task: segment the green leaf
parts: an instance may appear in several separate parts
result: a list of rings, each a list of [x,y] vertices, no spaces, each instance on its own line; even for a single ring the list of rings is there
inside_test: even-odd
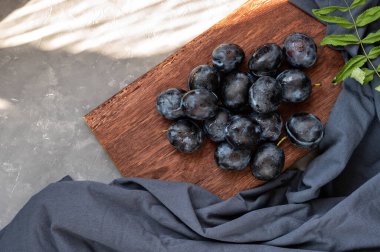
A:
[[[318,9],[313,9],[312,11],[315,16],[319,17],[321,15],[326,15],[336,11],[345,12],[349,9],[347,7],[335,6],[329,6],[327,7],[326,7]]]
[[[371,70],[367,68],[366,68],[361,69],[365,72],[365,77],[363,83],[363,84],[367,84],[373,80],[374,79],[374,75],[375,71],[373,70]]]
[[[325,45],[329,44],[335,46],[344,46],[352,44],[358,44],[359,42],[358,38],[352,34],[339,34],[335,35],[331,35],[327,36],[321,41],[321,45]]]
[[[326,21],[325,22],[337,24],[345,28],[352,28],[353,26],[353,24],[351,22],[344,18],[336,16],[329,16],[321,15],[317,17],[322,21]]]
[[[353,1],[353,2],[350,7],[350,9],[353,9],[357,7],[366,3],[368,1],[366,0],[357,0]]]
[[[363,85],[364,83],[365,75],[366,75],[364,71],[358,67],[354,69],[353,70],[351,73],[350,77],[355,79],[356,80],[361,84]]]
[[[368,54],[368,58],[371,59],[376,59],[379,55],[380,57],[380,46],[375,46],[377,47],[372,48]]]
[[[380,85],[378,85],[375,89],[375,90],[380,92]]]
[[[376,6],[369,9],[368,9],[361,14],[357,17],[356,22],[357,26],[360,27],[364,26],[370,23],[375,21],[380,18],[380,6]]]
[[[362,41],[363,43],[370,44],[374,43],[378,41],[380,41],[380,30],[376,31],[378,32],[368,34]]]
[[[358,55],[348,60],[350,61],[347,61],[340,71],[333,80],[333,83],[339,83],[345,79],[349,77],[354,69],[363,66],[366,62],[366,57],[362,55]]]

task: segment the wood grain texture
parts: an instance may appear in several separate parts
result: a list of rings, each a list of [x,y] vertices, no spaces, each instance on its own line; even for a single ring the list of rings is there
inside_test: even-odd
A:
[[[245,4],[236,11],[171,55],[165,60],[85,116],[85,121],[109,155],[123,176],[153,178],[158,179],[191,182],[199,185],[226,199],[243,190],[254,187],[262,183],[251,176],[249,169],[241,172],[226,172],[219,169],[214,162],[213,156],[215,145],[208,141],[200,150],[190,155],[177,152],[168,142],[165,131],[171,123],[160,116],[155,109],[156,96],[162,91],[170,87],[178,87],[186,89],[188,73],[197,65],[205,63],[210,64],[210,58],[213,48],[224,42],[229,42],[238,44],[244,49],[247,56],[242,70],[246,70],[247,60],[252,53],[259,45],[270,42],[281,44],[286,35],[295,32],[306,33],[315,39],[318,45],[324,35],[325,27],[321,24],[284,0],[269,1],[259,0],[252,0]],[[280,112],[285,120],[293,113],[299,111],[307,111],[315,114],[325,123],[327,119],[341,87],[334,87],[329,83],[344,61],[339,53],[326,47],[318,47],[318,61],[314,67],[306,71],[314,83],[322,83],[322,88],[314,88],[311,99],[302,104],[292,105],[281,105]],[[293,147],[287,140],[282,146],[285,151],[286,159],[285,166],[288,167],[295,161],[307,153],[306,151]]]

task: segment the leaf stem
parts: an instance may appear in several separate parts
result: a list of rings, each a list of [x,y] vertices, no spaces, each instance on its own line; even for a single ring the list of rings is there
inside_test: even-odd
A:
[[[376,67],[374,66],[372,62],[369,58],[367,53],[362,42],[362,40],[358,31],[356,22],[352,14],[351,9],[346,0],[344,0],[345,3],[348,8],[348,11],[351,18],[353,22],[354,27],[356,34],[357,38],[358,37],[360,45],[364,54],[367,59],[367,60],[379,78],[380,78],[380,76],[379,72],[378,72]]]

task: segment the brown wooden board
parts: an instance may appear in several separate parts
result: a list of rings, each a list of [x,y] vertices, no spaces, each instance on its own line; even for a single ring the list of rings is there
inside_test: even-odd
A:
[[[254,187],[263,183],[253,178],[248,168],[241,172],[229,172],[223,171],[217,167],[214,161],[214,153],[215,145],[208,141],[198,152],[191,154],[183,154],[176,151],[167,141],[165,131],[171,122],[163,118],[156,112],[155,107],[156,96],[162,91],[170,87],[178,87],[186,89],[188,74],[195,66],[206,63],[210,64],[210,58],[213,48],[224,42],[229,42],[238,44],[244,49],[247,56],[242,70],[247,70],[247,60],[257,46],[270,42],[281,43],[287,35],[294,32],[303,32],[314,38],[318,45],[325,32],[325,27],[314,19],[284,0],[265,1],[261,0],[253,0],[246,3],[233,13],[181,48],[158,65],[89,113],[84,119],[124,177],[139,177],[190,182],[200,185],[225,199],[243,190]],[[293,113],[299,111],[306,111],[314,113],[325,123],[332,107],[341,88],[335,87],[330,84],[333,77],[344,62],[339,53],[328,48],[318,46],[318,60],[315,66],[305,72],[311,77],[313,83],[321,83],[322,87],[313,89],[312,97],[304,104],[290,105],[282,105],[280,111],[285,121]],[[285,150],[286,158],[285,167],[289,167],[296,160],[305,155],[306,151],[291,146],[288,140],[280,146]]]

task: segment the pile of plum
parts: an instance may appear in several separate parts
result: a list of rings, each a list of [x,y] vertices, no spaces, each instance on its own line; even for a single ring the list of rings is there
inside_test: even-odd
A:
[[[158,112],[167,119],[176,120],[169,128],[167,132],[167,137],[170,143],[178,150],[185,153],[195,152],[203,144],[205,136],[217,143],[214,156],[217,164],[221,169],[241,171],[250,165],[253,176],[261,180],[271,180],[280,174],[284,166],[285,157],[283,151],[275,142],[279,139],[283,126],[282,118],[277,111],[281,103],[301,103],[310,97],[312,90],[311,79],[300,69],[309,68],[317,61],[317,49],[314,40],[305,34],[293,33],[286,37],[283,43],[283,48],[274,43],[265,44],[257,48],[249,60],[248,65],[249,73],[238,71],[245,57],[243,49],[235,44],[221,44],[212,51],[212,66],[206,65],[199,65],[190,72],[188,79],[189,92],[178,88],[171,88],[159,94],[156,101],[156,107]],[[310,149],[315,148],[324,136],[323,124],[315,115],[302,111],[291,116],[285,123],[285,130],[291,142],[297,146]],[[285,59],[292,68],[278,73],[281,65]]]

